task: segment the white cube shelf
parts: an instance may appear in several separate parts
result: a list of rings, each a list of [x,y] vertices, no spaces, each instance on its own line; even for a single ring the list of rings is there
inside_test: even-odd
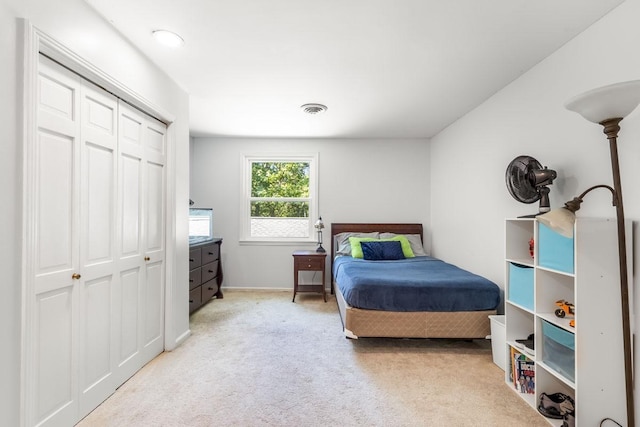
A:
[[[505,382],[518,394],[533,407],[537,407],[540,394],[561,392],[572,396],[576,405],[576,425],[597,425],[603,418],[611,418],[623,424],[626,419],[626,409],[620,287],[616,220],[608,218],[577,218],[573,239],[557,238],[534,218],[516,218],[505,221],[505,281],[506,285],[505,320],[505,355],[506,359]],[[512,370],[512,349],[526,355],[535,365],[535,384],[533,393],[522,393],[513,385]],[[513,273],[513,264],[529,267],[533,272],[533,300],[530,304],[518,298],[510,299],[510,277]],[[567,301],[575,305],[575,316],[558,317],[555,313],[558,299]],[[516,340],[527,338],[532,332],[534,336],[535,355],[528,354],[516,344]],[[562,420],[546,418],[551,425],[562,426]],[[631,236],[631,221],[626,221],[627,236]],[[629,237],[627,247],[630,260],[632,252]],[[530,252],[530,239],[533,239],[533,257]],[[570,325],[571,319],[575,320],[575,327]]]

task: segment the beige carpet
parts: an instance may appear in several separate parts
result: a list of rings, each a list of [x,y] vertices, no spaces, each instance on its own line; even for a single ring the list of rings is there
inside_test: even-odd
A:
[[[175,351],[162,354],[145,367],[81,422],[79,426],[419,426],[548,426],[547,422],[504,384],[503,373],[492,361],[490,341],[368,339],[348,340],[343,336],[335,299],[331,297],[326,304],[316,294],[299,294],[293,304],[289,292],[251,292],[226,290],[224,299],[212,301],[191,316],[192,336]]]

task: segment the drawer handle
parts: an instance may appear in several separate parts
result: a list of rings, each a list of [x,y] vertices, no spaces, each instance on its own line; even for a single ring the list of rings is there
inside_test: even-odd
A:
[[[189,279],[189,281],[190,283],[194,282],[194,279]]]
[[[188,260],[191,262],[195,262],[195,259],[191,258]]]
[[[212,252],[208,252],[208,255],[214,255],[214,253]]]
[[[208,287],[208,290],[215,290],[211,287]]]
[[[213,273],[215,271],[211,270],[208,270],[209,273]]]
[[[189,303],[193,303],[195,301],[193,300],[189,300]]]
[[[311,264],[309,264],[308,267],[309,269],[311,266]]]

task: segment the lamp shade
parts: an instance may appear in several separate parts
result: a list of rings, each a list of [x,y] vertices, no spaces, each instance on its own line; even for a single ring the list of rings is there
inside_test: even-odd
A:
[[[324,224],[321,217],[319,217],[319,219],[315,222],[314,227],[320,230],[324,228],[325,228]]]
[[[566,102],[565,106],[568,110],[576,112],[583,116],[586,120],[596,123],[600,123],[608,119],[618,118],[622,119],[632,112],[640,103],[640,80],[618,83],[594,89],[574,97]]]
[[[554,231],[565,237],[569,238],[573,237],[575,220],[575,213],[566,208],[555,209],[536,217],[538,221]]]

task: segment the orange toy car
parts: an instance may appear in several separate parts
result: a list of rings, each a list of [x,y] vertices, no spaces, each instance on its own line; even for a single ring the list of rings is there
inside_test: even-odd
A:
[[[555,315],[560,318],[563,318],[568,315],[575,315],[575,306],[571,303],[564,300],[558,300],[555,304],[559,307],[555,311]],[[575,320],[570,320],[570,326],[575,327]]]

